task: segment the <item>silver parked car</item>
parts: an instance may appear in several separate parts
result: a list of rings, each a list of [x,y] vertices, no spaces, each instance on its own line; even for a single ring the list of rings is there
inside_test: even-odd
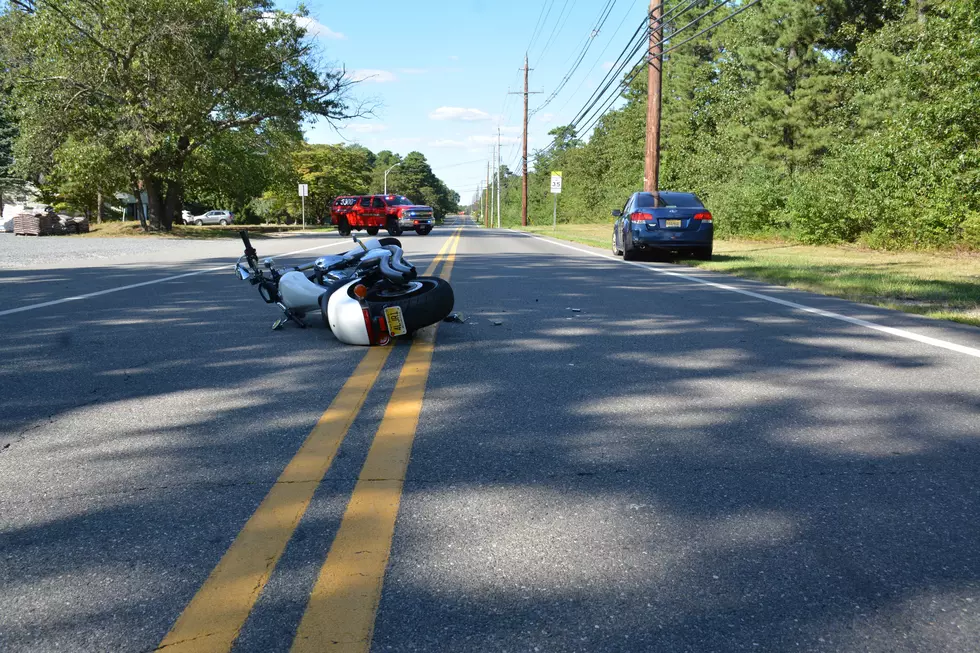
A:
[[[219,210],[214,210],[199,216],[192,217],[188,220],[184,219],[187,224],[203,225],[208,224],[227,225],[234,224],[235,218],[234,214],[229,211]]]

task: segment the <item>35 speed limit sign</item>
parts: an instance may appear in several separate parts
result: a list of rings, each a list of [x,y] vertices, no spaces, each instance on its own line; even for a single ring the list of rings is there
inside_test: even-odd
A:
[[[560,194],[562,191],[562,171],[552,171],[551,176],[551,193],[556,194]]]

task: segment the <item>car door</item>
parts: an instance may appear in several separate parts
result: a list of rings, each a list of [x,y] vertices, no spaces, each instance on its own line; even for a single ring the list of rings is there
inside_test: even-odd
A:
[[[624,251],[627,249],[627,243],[631,243],[631,230],[630,215],[633,209],[635,196],[631,196],[623,208],[622,215],[620,219],[620,230],[621,242],[620,249]]]
[[[371,215],[375,225],[383,225],[385,221],[385,215],[387,207],[384,201],[379,197],[372,198]]]
[[[366,225],[371,213],[371,198],[367,196],[361,197],[358,203],[358,212],[357,227],[362,228]]]

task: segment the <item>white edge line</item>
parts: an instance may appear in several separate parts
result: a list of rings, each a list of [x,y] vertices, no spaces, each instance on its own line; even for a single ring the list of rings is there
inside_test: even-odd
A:
[[[902,329],[884,326],[876,323],[804,305],[786,300],[720,283],[713,282],[700,278],[632,261],[625,261],[610,255],[588,250],[525,232],[510,229],[511,232],[598,257],[634,266],[654,272],[679,278],[773,303],[816,315],[841,321],[929,345],[980,358],[980,349],[973,348],[926,336]]]
[[[148,281],[60,299],[0,311],[0,317],[8,315],[90,298],[113,293],[198,275],[229,268],[228,264],[224,265]],[[271,258],[280,258],[324,248],[347,244],[346,240],[281,254]]]

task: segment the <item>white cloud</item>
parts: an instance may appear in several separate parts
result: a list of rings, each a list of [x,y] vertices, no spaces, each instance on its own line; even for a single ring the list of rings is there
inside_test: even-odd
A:
[[[459,56],[455,55],[451,55],[447,58],[452,61],[457,61],[459,60]]]
[[[397,77],[392,72],[383,70],[373,69],[360,69],[349,71],[347,76],[351,79],[358,82],[385,83],[393,82],[397,81]]]
[[[472,144],[483,145],[493,145],[497,143],[498,139],[497,135],[477,135],[468,137],[468,142]],[[500,144],[512,144],[521,142],[522,138],[521,137],[501,136],[499,140]]]
[[[391,148],[395,148],[405,146],[411,146],[421,144],[422,139],[418,137],[402,137],[400,138],[385,139],[382,143],[384,147]]]
[[[522,133],[523,128],[520,126],[501,126],[500,129],[501,132],[506,134],[509,133],[514,134],[518,134]]]
[[[305,29],[309,36],[338,40],[343,40],[347,37],[342,33],[334,31],[314,18],[310,17],[297,16],[295,20],[298,26]]]
[[[353,123],[346,126],[346,128],[357,133],[367,134],[383,132],[389,128],[386,125],[378,123]]]
[[[420,75],[428,73],[428,70],[424,69],[416,68],[399,68],[398,72],[409,75]]]
[[[556,115],[552,113],[545,113],[540,115],[536,119],[537,121],[543,123],[549,123]]]
[[[454,148],[467,147],[468,143],[465,141],[449,139],[441,139],[428,143],[428,146],[438,148]]]
[[[440,107],[428,114],[431,120],[449,120],[476,121],[491,120],[491,115],[481,110],[473,108],[449,107]]]

